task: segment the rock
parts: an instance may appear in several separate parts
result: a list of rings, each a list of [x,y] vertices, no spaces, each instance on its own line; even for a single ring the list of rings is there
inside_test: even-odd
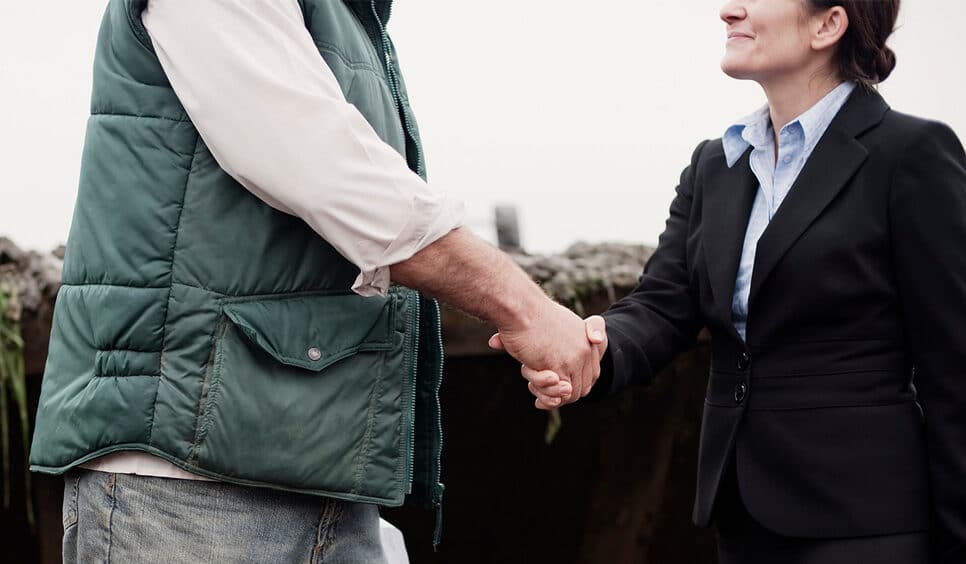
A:
[[[0,265],[12,263],[22,263],[25,253],[9,239],[5,237],[0,237]]]
[[[23,310],[36,311],[40,308],[45,300],[52,300],[60,286],[63,261],[52,254],[43,255],[39,253],[22,251],[7,238],[0,238],[0,279],[5,280],[14,286],[18,299]]]
[[[20,322],[25,345],[24,356],[28,376],[39,375],[45,362],[54,302],[61,283],[63,260],[53,253],[43,254],[31,251],[23,251],[7,238],[0,237],[0,284],[8,284],[14,288],[15,299],[11,300],[6,311],[1,313],[9,319]]]
[[[599,312],[635,287],[643,266],[654,250],[643,245],[612,243],[592,244],[578,241],[562,253],[551,255],[532,255],[520,252],[510,255],[552,297],[583,316]],[[45,359],[54,300],[59,289],[63,264],[64,246],[59,247],[46,254],[22,250],[6,238],[0,237],[0,280],[8,280],[17,290],[19,301],[8,313],[11,317],[23,319],[22,329],[27,345],[26,356],[29,374],[42,370]],[[448,332],[461,335],[447,344],[447,352],[482,354],[490,330],[475,320],[465,319],[450,322]],[[460,345],[464,341],[475,346]],[[474,326],[465,329],[468,323]]]
[[[591,244],[584,242],[577,242],[560,254],[545,256],[518,254],[512,255],[517,263],[554,298],[571,305],[583,296],[600,291],[607,292],[612,303],[616,296],[625,294],[636,286],[644,265],[653,252],[652,248],[642,245],[611,243]]]

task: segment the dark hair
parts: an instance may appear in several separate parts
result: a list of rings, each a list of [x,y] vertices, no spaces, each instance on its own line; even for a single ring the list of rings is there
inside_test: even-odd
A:
[[[845,9],[849,22],[848,28],[837,46],[838,72],[843,80],[854,80],[866,86],[870,86],[882,82],[890,75],[896,64],[896,54],[885,44],[894,29],[900,5],[900,0],[805,0],[814,12],[840,6]]]

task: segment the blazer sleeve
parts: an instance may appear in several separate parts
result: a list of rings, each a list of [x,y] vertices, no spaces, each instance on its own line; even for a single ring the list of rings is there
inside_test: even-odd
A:
[[[659,239],[658,247],[646,265],[638,286],[632,293],[615,303],[604,315],[609,346],[601,362],[601,378],[596,395],[617,391],[632,383],[648,383],[656,372],[673,358],[680,351],[694,342],[700,327],[695,297],[689,282],[686,245],[694,198],[694,181],[696,166],[702,151],[709,141],[703,141],[694,151],[690,165],[682,173],[664,230]]]
[[[895,274],[898,285],[907,343],[915,366],[914,380],[924,415],[935,530],[943,552],[942,562],[966,562],[966,153],[953,131],[943,124],[928,121],[920,133],[912,136],[897,165],[890,196],[891,232]]]

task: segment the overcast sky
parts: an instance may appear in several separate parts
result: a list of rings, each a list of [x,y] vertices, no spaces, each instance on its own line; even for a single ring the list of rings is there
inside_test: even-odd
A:
[[[492,205],[513,204],[520,210],[524,246],[533,251],[558,252],[575,240],[656,242],[678,177],[699,140],[719,136],[731,121],[759,107],[764,100],[756,84],[730,80],[718,70],[725,38],[717,0],[488,0],[484,3],[459,0],[397,0],[390,29],[396,43],[424,138],[431,180],[466,201],[471,227],[492,240]],[[0,234],[10,235],[22,246],[45,251],[66,239],[76,190],[85,124],[89,109],[90,69],[96,35],[105,0],[72,0],[60,2],[6,2],[0,20],[0,181]],[[966,33],[966,0],[906,0],[892,45],[898,56],[897,71],[880,89],[894,109],[948,122],[962,139],[966,139]]]

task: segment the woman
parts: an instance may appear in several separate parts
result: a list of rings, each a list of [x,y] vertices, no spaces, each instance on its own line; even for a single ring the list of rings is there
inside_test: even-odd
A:
[[[769,105],[729,128],[722,139],[700,143],[681,179],[666,228],[638,288],[604,315],[608,343],[598,387],[615,391],[631,382],[645,382],[707,326],[712,334],[712,365],[702,427],[694,522],[717,525],[721,563],[913,564],[966,561],[966,154],[948,126],[894,112],[871,87],[889,76],[896,59],[885,43],[895,25],[900,0],[730,0],[720,12],[729,34],[722,69],[731,77],[759,82]],[[540,407],[553,406],[557,389],[542,385],[539,373],[524,368]]]

